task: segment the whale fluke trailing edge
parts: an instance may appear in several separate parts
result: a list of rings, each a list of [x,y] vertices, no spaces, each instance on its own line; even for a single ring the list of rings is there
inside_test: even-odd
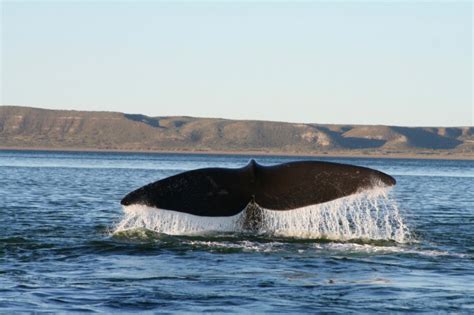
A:
[[[394,178],[382,172],[368,168],[344,164],[318,161],[300,161],[268,166],[260,165],[252,159],[246,166],[238,169],[220,168],[205,168],[188,171],[166,178],[144,186],[128,194],[120,201],[123,206],[136,205],[141,205],[186,213],[199,216],[218,217],[234,216],[253,205],[261,208],[279,211],[289,210],[326,202],[368,190],[378,186],[393,186],[396,182]]]

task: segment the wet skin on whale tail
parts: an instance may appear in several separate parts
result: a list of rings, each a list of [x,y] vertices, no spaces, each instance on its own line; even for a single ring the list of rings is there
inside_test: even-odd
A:
[[[273,210],[289,210],[326,202],[361,192],[379,186],[393,186],[396,182],[394,178],[382,172],[368,168],[344,164],[316,161],[301,161],[269,166],[263,166],[252,160],[245,167],[236,169],[222,168],[206,168],[187,171],[155,182],[144,186],[126,195],[121,201],[121,205],[142,205],[167,210],[171,210],[201,216],[218,217],[233,216],[243,211],[249,205],[256,205],[263,208]]]

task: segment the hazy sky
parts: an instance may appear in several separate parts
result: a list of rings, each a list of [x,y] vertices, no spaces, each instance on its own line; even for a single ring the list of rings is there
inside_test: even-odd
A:
[[[1,25],[1,104],[24,105],[60,109],[97,110],[118,111],[156,116],[179,115],[324,123],[467,126],[473,125],[473,5],[471,1],[455,2],[419,2],[381,1],[377,2],[243,1],[172,2],[154,1],[3,1]]]

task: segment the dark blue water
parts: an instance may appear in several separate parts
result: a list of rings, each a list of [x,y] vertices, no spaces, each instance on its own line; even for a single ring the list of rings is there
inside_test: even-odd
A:
[[[409,237],[400,242],[392,239],[309,239],[267,235],[220,234],[200,235],[166,235],[138,226],[130,231],[116,232],[115,228],[125,217],[119,201],[126,193],[142,185],[185,170],[210,166],[237,167],[247,163],[248,157],[230,156],[94,153],[0,152],[0,313],[25,311],[82,312],[146,311],[153,312],[325,312],[345,314],[349,312],[441,312],[474,313],[474,161],[333,158],[328,160],[371,167],[389,173],[397,179],[397,187],[390,193],[409,231]],[[256,157],[261,164],[278,163],[295,159],[283,157]]]

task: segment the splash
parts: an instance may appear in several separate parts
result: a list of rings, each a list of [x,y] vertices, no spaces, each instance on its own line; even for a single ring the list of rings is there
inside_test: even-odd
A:
[[[140,205],[133,205],[124,207],[125,216],[122,220],[116,227],[114,233],[121,232],[131,229],[144,228],[160,233],[175,235],[189,235],[213,232],[230,232],[237,231],[239,226],[240,218],[244,212],[232,217],[204,217],[168,210],[159,209]]]
[[[402,218],[397,203],[389,195],[389,189],[385,188],[374,189],[325,203],[286,211],[276,211],[262,208],[262,223],[257,233],[263,234],[287,237],[338,240],[343,241],[356,239],[369,240],[388,240],[403,243],[408,241],[410,233]],[[124,207],[125,216],[115,229],[114,233],[122,232],[126,230],[144,228],[160,233],[172,235],[192,235],[216,232],[244,232],[245,211],[230,217],[202,217],[174,211],[159,209],[138,205]]]
[[[365,192],[338,199],[330,202],[297,209],[290,211],[277,211],[265,210],[263,226],[265,230],[277,235],[305,238],[323,238],[333,240],[349,240],[353,239],[374,240],[390,240],[402,243],[408,241],[409,231],[401,215],[396,201],[390,198],[386,188],[377,188]]]

